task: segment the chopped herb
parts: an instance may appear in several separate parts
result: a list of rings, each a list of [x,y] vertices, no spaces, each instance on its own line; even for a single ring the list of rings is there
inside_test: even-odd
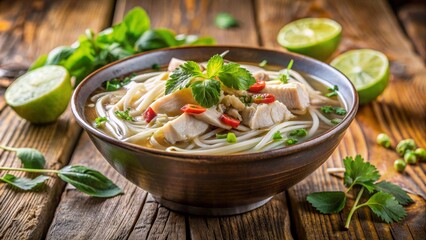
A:
[[[217,139],[226,139],[228,135],[227,133],[221,134],[217,133],[216,136]]]
[[[339,115],[345,115],[347,113],[346,109],[345,109],[341,107],[335,107],[334,110],[335,113]]]
[[[289,135],[292,136],[302,137],[306,136],[308,132],[306,131],[308,130],[301,128],[303,129],[297,129],[290,132]]]
[[[228,143],[235,143],[237,142],[237,138],[235,134],[231,132],[230,131],[227,135],[227,139],[226,137]]]
[[[264,60],[259,63],[259,67],[265,67],[267,64],[267,60]]]
[[[347,157],[343,160],[345,168],[344,183],[347,188],[346,192],[339,191],[333,192],[318,192],[312,193],[307,196],[307,201],[320,212],[324,214],[338,213],[342,211],[346,204],[346,193],[350,191],[356,185],[361,187],[357,194],[354,204],[351,209],[346,220],[345,227],[348,230],[351,219],[355,211],[362,207],[367,206],[379,217],[387,223],[399,221],[407,215],[402,205],[408,204],[414,201],[398,186],[389,182],[384,181],[375,183],[381,177],[376,167],[367,162],[358,154],[354,159],[351,157]],[[362,196],[366,196],[370,198],[363,203],[359,203]],[[365,188],[370,193],[364,194]]]
[[[288,83],[288,79],[289,79],[287,75],[280,73],[277,78],[279,80],[284,84],[287,84]]]
[[[233,16],[228,13],[224,12],[222,12],[217,15],[215,19],[215,24],[218,28],[225,29],[238,26],[238,22],[237,21]]]
[[[247,95],[243,96],[239,97],[239,98],[241,101],[242,102],[247,105],[248,104],[253,103],[253,99],[251,95]]]
[[[278,79],[284,84],[288,83],[288,82],[290,79],[290,69],[292,68],[294,61],[295,60],[291,59],[286,69],[285,68],[285,72],[284,74],[280,74],[278,75]]]
[[[322,112],[327,114],[335,112],[334,111],[334,107],[332,106],[324,106],[319,109],[322,111]]]
[[[156,71],[160,70],[160,65],[156,63],[152,65],[152,69],[154,70],[158,70]]]
[[[124,120],[131,121],[133,121],[133,117],[131,115],[130,117],[129,110],[130,109],[126,109],[128,110],[122,111],[119,110],[115,111],[115,115],[120,118]]]
[[[297,139],[293,138],[289,138],[285,140],[286,145],[293,145],[297,143],[299,141]]]
[[[330,92],[325,95],[325,96],[330,98],[338,95],[337,91],[339,90],[338,86],[336,85],[335,84],[332,88],[328,88],[328,89]]]
[[[105,117],[97,117],[95,120],[95,127],[98,128],[106,122],[109,120]]]
[[[280,131],[278,131],[274,133],[272,137],[273,140],[275,141],[283,139],[283,138]]]
[[[331,123],[336,125],[340,123],[342,120],[343,119],[335,118],[330,121]]]
[[[107,92],[108,91],[115,91],[130,83],[131,82],[131,78],[130,77],[126,77],[122,80],[116,79],[114,79],[107,81],[105,87]]]

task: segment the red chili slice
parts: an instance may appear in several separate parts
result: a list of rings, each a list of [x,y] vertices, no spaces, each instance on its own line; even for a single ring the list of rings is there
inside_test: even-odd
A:
[[[265,104],[273,103],[275,101],[275,97],[274,95],[269,93],[264,93],[266,94],[257,94],[253,95],[253,99],[254,103],[260,104],[261,103],[267,103]]]
[[[256,80],[256,84],[255,82],[251,87],[250,85],[249,91],[252,92],[256,93],[259,92],[264,89],[266,85],[265,81],[260,81]]]
[[[156,115],[155,111],[150,107],[144,112],[143,117],[147,123],[151,122],[151,120],[155,118],[157,114]]]
[[[237,128],[239,126],[240,122],[240,121],[229,116],[225,114],[222,114],[220,117],[220,121],[227,125],[232,126],[230,127]]]
[[[181,109],[181,111],[186,112],[184,113],[194,114],[198,114],[202,113],[206,111],[206,108],[203,107],[198,105],[192,104],[188,104],[184,105]]]

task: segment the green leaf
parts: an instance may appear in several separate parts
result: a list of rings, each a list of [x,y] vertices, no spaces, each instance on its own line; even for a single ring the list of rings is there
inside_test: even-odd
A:
[[[342,119],[337,118],[333,118],[335,119],[330,120],[331,123],[335,125],[336,125],[340,123],[341,123]]]
[[[307,196],[307,201],[320,212],[324,214],[339,213],[344,207],[346,203],[346,195],[344,192],[338,191],[332,191],[330,192],[316,192],[312,193]]]
[[[67,59],[74,53],[75,49],[71,47],[67,46],[61,46],[59,47],[58,47],[49,52],[45,65],[58,65],[62,63]]]
[[[382,181],[375,184],[375,187],[377,191],[387,193],[393,195],[398,202],[403,205],[409,204],[414,202],[412,198],[400,187],[390,182],[384,181]]]
[[[224,63],[224,61],[222,57],[219,55],[217,54],[210,58],[207,64],[207,77],[210,78],[211,78],[218,75],[220,72]]]
[[[333,113],[334,111],[334,107],[332,106],[322,106],[320,109],[323,113],[328,114]]]
[[[102,126],[102,125],[108,121],[107,117],[97,117],[95,120],[95,127],[98,128]]]
[[[47,60],[48,55],[47,54],[43,54],[45,55],[42,55],[34,61],[30,67],[29,67],[28,71],[30,71],[40,67],[44,66]]]
[[[133,53],[123,48],[120,44],[116,43],[113,43],[107,47],[107,63],[111,62],[127,57],[131,56]]]
[[[123,23],[126,27],[128,37],[132,38],[133,41],[135,41],[146,31],[150,29],[150,20],[148,15],[145,10],[139,7],[135,7],[127,13],[127,14],[124,18]]]
[[[355,160],[351,157],[347,157],[343,159],[343,162],[346,170],[344,174],[344,183],[346,187],[350,187],[357,184],[364,186],[371,193],[375,188],[374,182],[375,182],[381,177],[376,167],[372,165],[368,162],[364,162],[364,159],[360,155],[356,155]]]
[[[111,197],[124,193],[121,189],[110,180],[98,171],[82,166],[67,166],[59,170],[58,176],[64,181],[71,184],[79,190],[91,196],[98,197]]]
[[[274,141],[280,140],[284,139],[283,138],[280,131],[276,131],[273,135],[272,138]]]
[[[221,89],[220,82],[216,80],[212,80],[208,79],[210,80],[198,81],[197,81],[191,84],[191,88],[194,98],[200,105],[204,107],[209,108],[219,103],[220,93]]]
[[[92,44],[87,41],[87,39],[80,39],[79,45],[71,56],[65,61],[64,66],[69,71],[70,75],[76,77],[76,85],[89,74],[95,69],[95,56],[94,58],[95,53]]]
[[[218,14],[215,19],[215,25],[219,28],[223,29],[227,29],[233,27],[238,26],[238,22],[237,21],[233,16],[228,13],[224,13],[224,12]]]
[[[167,29],[157,29],[153,30],[149,30],[145,32],[144,33],[137,41],[135,45],[135,47],[139,52],[144,51],[152,50],[162,48],[173,46],[177,45],[177,42],[175,38],[175,34],[171,31]]]
[[[199,76],[203,76],[200,67],[197,63],[192,61],[188,61],[180,66],[172,72],[172,73],[169,80],[167,80],[166,85],[166,89],[165,91],[166,95],[178,90],[188,87],[189,87],[190,83],[191,80],[195,77]]]
[[[210,37],[198,37],[198,36],[195,38],[193,38],[185,41],[185,44],[188,45],[212,45],[216,44],[216,40],[214,38]]]
[[[341,107],[335,107],[334,110],[336,114],[341,115],[345,115],[347,113],[346,109],[345,109]]]
[[[399,221],[406,216],[406,212],[403,207],[403,206],[399,204],[397,200],[390,194],[382,192],[376,192],[368,201],[358,207],[365,206],[369,206],[372,211],[380,218],[387,223],[395,222]]]
[[[256,81],[255,79],[249,71],[244,68],[240,67],[240,65],[235,63],[228,63],[228,64],[223,65],[222,70],[219,74],[219,78],[224,85],[231,88],[238,90],[248,90],[250,86],[254,84]]]
[[[131,121],[133,121],[133,117],[131,115],[130,117],[129,110],[130,109],[126,109],[128,110],[122,111],[119,110],[115,111],[115,115],[120,118],[124,120]]]
[[[24,167],[24,168],[37,169],[43,169],[45,164],[45,159],[42,153],[35,149],[31,148],[17,148],[16,150],[17,156],[21,161]]]
[[[34,190],[42,186],[47,179],[49,179],[49,177],[41,175],[33,179],[26,178],[24,177],[17,177],[11,174],[6,174],[0,178],[0,180],[9,184],[17,188],[25,191]]]

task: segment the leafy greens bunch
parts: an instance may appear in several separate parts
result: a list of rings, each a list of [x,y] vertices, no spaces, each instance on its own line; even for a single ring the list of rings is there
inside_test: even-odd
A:
[[[338,213],[342,211],[346,204],[346,194],[355,187],[359,189],[353,206],[350,211],[344,227],[348,230],[353,213],[360,208],[367,206],[380,218],[387,223],[399,221],[406,216],[406,212],[402,206],[413,202],[406,192],[398,186],[386,181],[376,182],[381,177],[376,167],[367,162],[358,154],[354,159],[351,157],[346,157],[343,161],[345,169],[344,178],[344,184],[347,188],[346,192],[338,191],[315,192],[307,196],[307,201],[313,205],[318,211],[324,214]],[[369,198],[361,204],[360,201],[363,198]],[[368,192],[364,193],[365,189]]]
[[[69,71],[70,75],[75,77],[76,81],[76,85],[86,76],[95,70],[109,63],[129,56],[136,53],[155,49],[185,45],[205,45],[214,44],[215,40],[209,37],[201,38],[194,35],[178,35],[167,29],[151,29],[150,20],[144,9],[137,7],[130,10],[123,20],[123,21],[112,27],[106,29],[95,35],[93,31],[89,29],[86,30],[84,35],[80,36],[77,42],[69,46],[61,46],[54,49],[47,54],[40,56],[32,65],[29,70],[32,70],[45,65],[59,65],[63,66]]]
[[[78,190],[91,196],[98,197],[111,197],[124,193],[121,189],[110,180],[98,171],[82,166],[67,166],[59,170],[47,169],[43,169],[45,164],[45,158],[38,150],[30,148],[14,148],[0,145],[1,148],[7,151],[13,151],[17,153],[17,157],[21,160],[24,168],[18,168],[0,167],[0,170],[17,171],[35,173],[51,173],[56,174],[64,181],[72,185]],[[0,182],[4,182],[18,189],[26,191],[36,190],[43,186],[45,182],[49,177],[44,175],[40,175],[34,178],[18,177],[11,174],[6,174],[0,177]]]
[[[250,72],[236,63],[225,63],[223,57],[219,55],[215,55],[209,59],[205,72],[202,71],[200,66],[196,62],[190,61],[183,64],[178,68],[173,71],[166,83],[165,94],[169,94],[175,91],[190,87],[195,100],[202,106],[208,108],[219,103],[222,85],[237,90],[248,90],[256,81]]]

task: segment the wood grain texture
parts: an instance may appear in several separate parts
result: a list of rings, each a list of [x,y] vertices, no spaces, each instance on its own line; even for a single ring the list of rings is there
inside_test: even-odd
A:
[[[416,4],[412,4],[405,6],[398,11],[398,15],[408,35],[416,48],[417,52],[421,55],[425,64],[426,62],[426,5],[418,3]]]
[[[419,146],[426,146],[426,101],[424,97],[426,86],[426,71],[419,56],[415,54],[412,46],[403,33],[389,7],[385,1],[317,1],[313,0],[297,1],[274,1],[258,0],[256,3],[260,28],[262,42],[267,46],[280,48],[275,39],[280,28],[289,22],[304,17],[326,17],[334,19],[343,26],[343,37],[341,45],[335,55],[350,49],[371,48],[384,52],[390,58],[392,76],[389,86],[377,100],[360,108],[356,118],[338,149],[324,165],[309,177],[289,190],[291,209],[298,238],[309,239],[425,239],[426,209],[425,200],[412,194],[416,203],[407,207],[408,215],[404,222],[396,224],[384,224],[367,209],[360,209],[353,220],[349,231],[342,231],[348,209],[337,215],[322,215],[315,211],[306,201],[307,194],[318,191],[343,189],[342,180],[326,174],[326,167],[342,167],[342,158],[349,155],[361,154],[376,166],[382,174],[382,178],[398,184],[415,192],[425,194],[425,163],[409,166],[404,174],[398,174],[393,168],[393,161],[399,157],[393,150],[386,150],[376,145],[375,137],[383,131],[391,136],[394,148],[401,139],[413,138]]]
[[[104,19],[93,19],[92,14],[94,10],[107,16],[111,12],[112,2],[98,6],[97,1],[86,1],[0,1],[0,8],[0,64],[21,64],[28,65],[38,55],[46,52],[58,45],[72,43],[88,26],[98,30],[106,26]],[[59,201],[64,184],[54,176],[47,181],[47,186],[39,192],[21,192],[13,189],[4,184],[0,184],[0,239],[39,239],[45,235],[53,216],[55,207]],[[18,117],[9,107],[5,107],[3,96],[0,96],[0,142],[6,145],[20,147],[31,147],[39,149],[46,156],[48,168],[58,169],[68,163],[71,154],[74,149],[74,145],[81,131],[71,116],[71,111],[67,110],[57,122],[49,125],[39,126],[32,125]],[[16,158],[14,153],[0,151],[0,166],[15,167],[20,167],[20,163]],[[21,176],[25,174],[15,174]]]

